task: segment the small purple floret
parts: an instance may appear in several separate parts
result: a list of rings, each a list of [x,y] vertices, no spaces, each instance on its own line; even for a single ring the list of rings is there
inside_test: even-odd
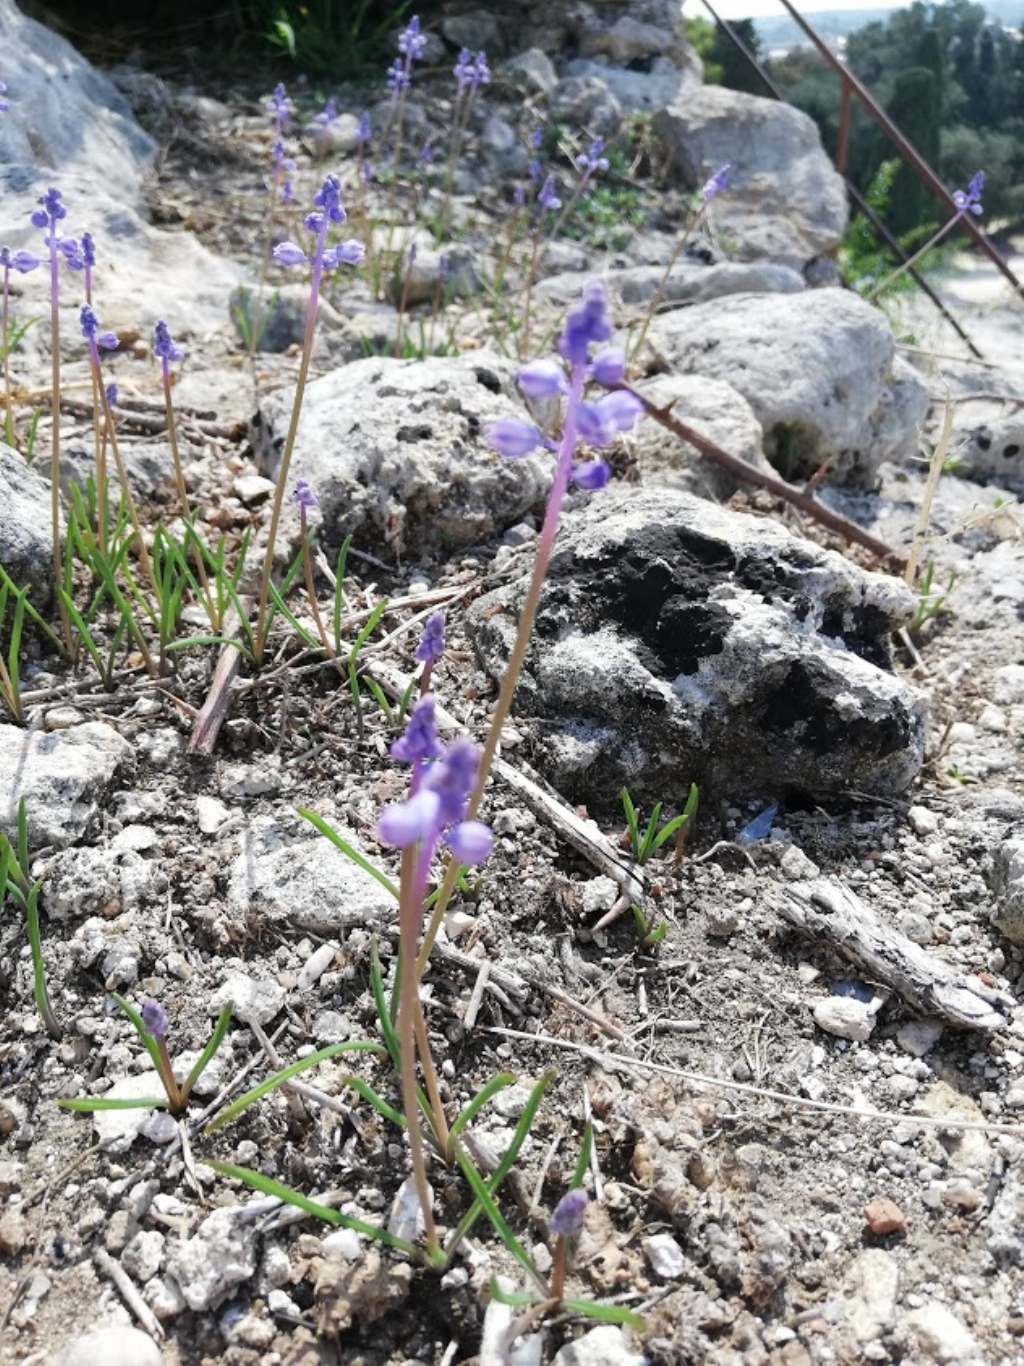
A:
[[[415,657],[419,662],[433,664],[441,657],[445,648],[445,618],[443,613],[437,612],[427,619],[423,635],[415,650]]]
[[[422,841],[434,839],[439,828],[441,803],[437,793],[427,790],[422,790],[406,801],[387,806],[382,810],[378,819],[377,834],[381,842],[392,847],[404,849]]]
[[[558,1202],[549,1220],[549,1231],[554,1237],[574,1237],[582,1229],[589,1200],[586,1190],[580,1188],[572,1189]]]
[[[166,1013],[161,1004],[154,999],[149,999],[143,1004],[140,1012],[143,1024],[147,1032],[158,1041],[165,1040],[168,1028],[168,1021]]]
[[[82,335],[92,346],[108,350],[115,350],[118,345],[118,339],[116,334],[110,331],[104,332],[99,331],[99,321],[93,309],[87,305],[80,310],[80,320]]]
[[[573,479],[577,486],[588,491],[596,491],[605,487],[611,479],[611,468],[603,459],[589,462],[580,462],[573,467]]]
[[[957,190],[952,197],[960,216],[968,212],[980,216],[983,211],[981,200],[981,195],[985,181],[985,172],[979,169],[972,178],[966,192]]]
[[[12,269],[18,273],[25,274],[37,268],[41,263],[40,259],[31,252],[21,249],[12,252],[7,246],[0,246],[0,266],[6,272]]]
[[[105,393],[107,404],[112,409],[117,406],[119,394],[116,383],[111,383],[106,386]]]
[[[607,306],[604,292],[600,285],[594,284],[586,289],[581,305],[569,311],[559,345],[559,351],[571,365],[583,365],[587,363],[589,347],[608,341],[611,335],[611,328],[607,314]]]
[[[626,358],[624,349],[617,346],[610,346],[602,349],[594,358],[592,368],[592,378],[601,385],[610,386],[618,384],[623,378],[625,371]]]
[[[561,207],[561,201],[555,191],[553,176],[547,175],[538,194],[538,202],[543,210],[554,211]]]
[[[319,500],[312,486],[304,479],[299,479],[296,484],[291,496],[291,502],[299,507],[303,515],[314,507],[319,505]]]
[[[521,391],[528,398],[539,399],[549,397],[565,391],[566,387],[565,375],[561,364],[553,358],[542,358],[529,363],[519,371],[518,384]]]
[[[513,418],[506,418],[495,421],[490,427],[487,434],[489,443],[498,454],[513,459],[524,457],[543,443],[542,434],[535,425]]]
[[[731,179],[733,167],[731,163],[726,163],[715,172],[704,185],[701,192],[703,201],[706,205],[720,193],[727,189]]]
[[[437,758],[441,752],[436,733],[434,700],[429,694],[420,699],[412,710],[404,734],[391,745],[390,754],[396,761],[414,764]]]
[[[153,354],[163,362],[167,364],[181,360],[185,352],[175,344],[171,336],[167,323],[163,320],[159,320],[155,326],[153,340]]]

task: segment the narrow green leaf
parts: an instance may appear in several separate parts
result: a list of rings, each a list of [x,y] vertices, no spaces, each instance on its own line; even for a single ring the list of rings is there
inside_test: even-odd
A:
[[[624,809],[634,857],[638,855],[640,844],[637,814],[627,788],[623,788],[620,794]]]
[[[570,1184],[570,1189],[582,1188],[590,1167],[593,1137],[593,1128],[591,1120],[587,1120],[585,1124],[581,1147]]]
[[[524,1268],[540,1288],[542,1293],[546,1292],[546,1284],[530,1257],[512,1231],[491,1194],[489,1187],[461,1147],[456,1145],[455,1156],[477,1202],[481,1206],[507,1250]]]
[[[391,1011],[388,1006],[384,989],[383,978],[376,937],[371,941],[370,982],[378,1019],[387,1050],[396,1071],[400,1071],[400,1047]]]
[[[689,816],[684,812],[666,823],[658,833],[652,844],[652,852],[658,850],[676,831],[689,822]]]
[[[484,1085],[477,1094],[460,1113],[450,1128],[450,1136],[454,1140],[460,1131],[469,1124],[484,1105],[500,1090],[515,1083],[516,1077],[510,1073],[499,1073]]]
[[[57,1101],[59,1107],[68,1111],[83,1112],[126,1110],[138,1108],[145,1109],[158,1109],[167,1107],[167,1098],[105,1098],[101,1097],[91,1098],[87,1097],[78,1099],[61,1099]]]
[[[334,595],[332,617],[332,628],[336,655],[341,653],[341,618],[343,606],[343,590],[346,574],[347,560],[352,538],[351,533],[344,540],[339,550],[336,562]]]
[[[345,1215],[330,1207],[317,1202],[259,1172],[211,1158],[206,1158],[207,1163],[223,1176],[239,1180],[261,1193],[274,1196],[325,1222],[350,1229],[401,1251],[412,1258],[419,1257],[418,1250],[411,1244],[391,1234],[385,1229]]]
[[[398,901],[399,890],[395,883],[369,860],[350,845],[318,814],[307,808],[299,807],[296,812],[309,822],[355,864],[372,877]]]
[[[181,1098],[184,1105],[197,1080],[214,1056],[225,1036],[230,1025],[232,1014],[231,1004],[224,1006],[218,1018],[211,1037],[199,1058],[189,1073],[181,1089]]]
[[[584,1317],[605,1322],[627,1325],[641,1332],[645,1326],[643,1318],[625,1307],[578,1299],[565,1299],[560,1302],[560,1307],[563,1311],[578,1314]]]
[[[518,1292],[508,1292],[501,1287],[496,1277],[491,1277],[489,1292],[492,1298],[501,1304],[517,1308],[524,1308],[538,1304],[537,1296]]]
[[[660,800],[655,805],[649,819],[640,843],[640,849],[638,857],[638,862],[644,862],[651,851],[651,843],[654,837],[663,804]]]
[[[36,1007],[41,1019],[52,1039],[61,1039],[63,1032],[52,1010],[47,991],[39,922],[38,898],[42,884],[36,881],[28,894],[26,908],[26,926],[33,966],[34,996]]]
[[[220,636],[211,634],[194,636],[171,642],[165,647],[168,653],[203,645],[217,645],[234,647],[249,660],[253,659],[251,653],[239,639]]]
[[[319,651],[323,650],[322,643],[310,632],[306,630],[291,612],[272,580],[269,584],[269,591],[275,605],[285,618],[292,628],[309,648]]]
[[[17,817],[18,860],[25,884],[27,886],[31,876],[29,853],[27,806],[25,798],[21,797],[18,802]]]
[[[73,626],[77,631],[100,676],[103,686],[109,690],[108,676],[105,668],[103,659],[84,620],[79,612],[70,595],[64,588],[60,588],[59,593]]]
[[[247,1108],[294,1077],[328,1059],[348,1052],[367,1052],[384,1053],[385,1049],[371,1041],[349,1041],[328,1046],[279,1070],[238,1098],[211,1120],[204,1128],[204,1133],[208,1135],[230,1124]]]
[[[376,605],[370,616],[357,636],[349,656],[350,664],[356,664],[363,647],[382,617],[388,605],[388,600],[384,599]]]
[[[162,1073],[162,1062],[156,1040],[146,1031],[140,1012],[126,1000],[113,991],[111,995],[121,1011],[127,1017],[139,1036],[151,1059],[158,1073]]]

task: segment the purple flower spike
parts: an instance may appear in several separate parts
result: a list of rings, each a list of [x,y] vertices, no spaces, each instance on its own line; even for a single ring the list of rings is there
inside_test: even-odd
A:
[[[41,207],[31,213],[31,223],[38,228],[55,230],[57,222],[66,217],[67,210],[62,201],[61,191],[51,186],[44,195],[38,201]]]
[[[41,263],[40,259],[31,252],[24,250],[19,250],[12,252],[7,246],[0,246],[0,266],[4,271],[13,270],[22,274],[28,273],[37,268]]]
[[[435,792],[423,789],[405,802],[389,805],[382,810],[378,819],[377,834],[381,842],[392,847],[404,849],[422,841],[435,839],[439,824],[441,801]]]
[[[118,345],[118,339],[116,334],[110,331],[104,332],[99,331],[99,321],[93,309],[87,305],[80,310],[80,320],[82,335],[93,347],[97,347],[107,350],[115,350]]]
[[[549,1230],[552,1235],[558,1237],[572,1237],[579,1233],[583,1225],[589,1198],[585,1190],[581,1188],[572,1189],[558,1202],[549,1220]]]
[[[536,399],[546,398],[565,391],[566,385],[564,372],[559,362],[552,358],[544,358],[529,363],[520,370],[518,377],[518,384],[521,391],[527,398]]]
[[[329,125],[338,116],[338,107],[336,101],[332,98],[327,99],[324,109],[316,117],[316,121],[324,126]]]
[[[592,142],[587,153],[580,154],[576,161],[577,168],[581,173],[584,181],[588,180],[592,175],[605,172],[609,167],[609,160],[602,155],[604,143],[603,138],[596,138]]]
[[[110,383],[105,390],[105,394],[108,406],[112,409],[117,406],[119,394],[116,383]]]
[[[491,74],[486,53],[482,50],[477,53],[474,63],[473,78],[474,85],[478,86],[489,83],[491,79]]]
[[[140,1012],[143,1024],[147,1032],[158,1041],[165,1040],[168,1028],[168,1021],[166,1013],[161,1004],[154,999],[148,999],[143,1005]]]
[[[521,458],[543,444],[542,434],[535,425],[514,418],[498,419],[491,425],[487,433],[489,444],[498,454],[511,459]]]
[[[423,56],[427,43],[426,37],[421,31],[419,16],[413,15],[408,24],[399,34],[398,41],[399,51],[406,56],[409,61],[419,60]]]
[[[171,336],[167,323],[163,320],[159,320],[154,329],[153,344],[152,349],[154,355],[167,365],[182,359],[185,352],[175,344]]]
[[[400,58],[395,58],[387,73],[387,81],[388,89],[396,96],[402,91],[409,88],[411,80],[405,65]]]
[[[462,822],[454,827],[447,836],[446,843],[459,862],[471,866],[480,865],[488,859],[493,849],[494,839],[491,829],[481,821],[472,820]]]
[[[611,332],[604,292],[600,285],[594,284],[586,290],[581,305],[569,312],[559,345],[560,354],[573,365],[587,363],[589,345],[602,343],[610,340]]]
[[[88,232],[83,232],[80,241],[81,251],[85,267],[91,268],[96,265],[95,246],[93,236]]]
[[[412,710],[405,732],[390,748],[390,755],[399,762],[414,764],[437,758],[441,752],[436,733],[434,700],[429,694],[419,700]]]
[[[441,656],[445,648],[445,618],[443,613],[437,612],[428,618],[423,635],[415,650],[415,657],[417,661],[433,665]]]
[[[981,200],[981,194],[984,186],[985,178],[985,172],[979,169],[972,178],[966,192],[957,190],[952,197],[960,216],[968,212],[980,216],[983,211]]]
[[[291,502],[299,507],[303,517],[314,507],[319,505],[319,500],[312,486],[304,479],[299,479],[296,484],[291,496]]]
[[[474,60],[468,48],[463,47],[460,51],[453,72],[457,86],[460,93],[471,83],[474,66]]]
[[[732,175],[732,163],[726,163],[718,169],[704,185],[701,192],[703,202],[707,204],[720,193],[727,189]]]
[[[356,239],[349,239],[325,251],[323,255],[323,266],[325,270],[330,270],[342,264],[353,265],[359,265],[365,257],[365,246]]]
[[[643,405],[633,394],[622,390],[614,390],[601,398],[596,405],[602,424],[612,432],[625,432],[631,430],[643,412]]]
[[[371,134],[371,127],[368,112],[364,111],[360,114],[357,126],[357,138],[360,143],[364,143],[370,140]]]
[[[278,83],[273,92],[272,96],[266,100],[266,107],[274,116],[275,125],[279,132],[283,129],[286,122],[294,107],[293,103],[287,95],[286,88],[283,83]]]
[[[592,378],[598,383],[605,386],[612,386],[618,384],[624,377],[626,360],[625,353],[622,347],[613,346],[602,349],[594,358],[592,369]]]
[[[458,739],[446,748],[441,759],[432,765],[426,775],[424,786],[437,794],[440,799],[441,825],[448,826],[460,823],[464,817],[466,804],[474,783],[479,762],[479,751],[468,739]]]

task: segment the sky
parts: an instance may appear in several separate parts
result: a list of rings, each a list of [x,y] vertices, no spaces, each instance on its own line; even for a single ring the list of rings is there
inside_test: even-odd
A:
[[[724,19],[734,19],[747,17],[782,16],[787,12],[777,0],[712,0],[713,7]],[[895,9],[904,7],[908,0],[805,0],[796,7],[806,14],[834,10],[847,10],[888,8]],[[699,0],[685,0],[683,7],[684,14],[688,17],[697,15],[708,18],[707,12]]]

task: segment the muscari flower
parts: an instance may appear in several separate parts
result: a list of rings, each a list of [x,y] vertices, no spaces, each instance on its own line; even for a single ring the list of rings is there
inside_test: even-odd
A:
[[[107,350],[115,350],[118,345],[118,339],[116,334],[110,331],[100,332],[100,325],[97,316],[92,308],[87,305],[80,310],[80,324],[83,337],[88,341],[93,349],[100,348]]]
[[[390,753],[393,758],[403,763],[418,764],[440,757],[441,748],[436,735],[434,698],[428,694],[420,699],[413,708],[404,734],[390,746]]]
[[[433,665],[441,656],[445,648],[445,618],[443,613],[437,612],[428,618],[423,635],[415,651],[415,657],[417,661]]]
[[[982,215],[981,193],[984,186],[985,178],[985,172],[979,169],[972,178],[966,192],[957,190],[952,197],[958,211],[958,216],[962,216],[968,212],[978,216]]]
[[[371,134],[371,129],[368,112],[364,111],[360,114],[357,126],[357,139],[360,143],[364,143],[370,140]]]
[[[110,383],[105,390],[105,395],[108,406],[112,409],[117,406],[119,395],[116,383]]]
[[[160,1003],[154,999],[148,999],[143,1005],[140,1012],[143,1024],[146,1030],[154,1039],[161,1041],[166,1038],[168,1023],[166,1012]]]
[[[396,96],[402,91],[409,88],[411,80],[406,64],[399,58],[395,58],[392,64],[388,69],[386,78],[388,89]]]
[[[67,210],[62,201],[61,191],[51,186],[38,201],[41,207],[33,211],[30,220],[34,226],[40,229],[48,229],[55,234],[57,223],[67,216]]]
[[[163,320],[159,320],[154,329],[152,350],[154,355],[160,359],[165,368],[173,362],[181,360],[185,352],[175,344],[171,336],[167,323]]]
[[[278,131],[282,130],[290,114],[294,108],[293,102],[287,95],[286,88],[283,83],[278,83],[271,96],[265,100],[265,107],[273,113],[274,121]]]
[[[337,176],[329,173],[314,198],[315,210],[304,218],[306,229],[316,234],[317,240],[312,255],[308,255],[300,246],[289,240],[274,246],[273,256],[278,263],[285,266],[294,266],[309,263],[327,272],[342,264],[357,265],[364,259],[365,250],[361,242],[350,239],[327,249],[324,244],[327,229],[331,223],[342,223],[347,216],[340,198],[340,183]]]
[[[576,167],[582,174],[582,179],[585,183],[592,175],[605,172],[609,167],[609,160],[602,155],[604,144],[603,138],[597,138],[592,141],[588,152],[579,154],[576,163]]]
[[[555,1207],[549,1220],[549,1230],[552,1235],[558,1237],[572,1237],[579,1233],[582,1228],[589,1200],[587,1193],[583,1188],[574,1188],[565,1194]]]
[[[378,820],[377,833],[382,843],[404,849],[418,844],[428,856],[442,839],[460,862],[475,865],[485,861],[493,846],[493,834],[483,822],[465,819],[467,804],[475,781],[479,758],[478,749],[468,740],[460,739],[443,749],[429,764],[408,800],[385,807]],[[424,698],[417,706],[404,738],[410,747],[398,757],[404,757],[417,743],[422,749],[423,733],[416,740],[411,733],[415,725],[424,731],[427,713],[421,711],[428,699]]]
[[[291,502],[299,507],[303,518],[314,507],[319,505],[319,500],[312,486],[304,479],[299,479],[296,484],[291,496]]]
[[[329,125],[338,116],[338,109],[336,101],[332,97],[327,100],[324,108],[316,117],[315,121],[325,126]]]
[[[426,37],[421,31],[420,21],[417,15],[413,15],[404,29],[400,31],[398,38],[398,51],[406,56],[409,62],[419,59],[423,56],[427,43]]]
[[[5,275],[11,270],[24,274],[36,269],[41,263],[40,259],[31,252],[21,249],[14,251],[5,246],[0,246],[0,265],[3,269]]]
[[[731,179],[733,167],[731,163],[726,163],[713,174],[704,185],[701,192],[703,202],[706,204],[727,188]]]

